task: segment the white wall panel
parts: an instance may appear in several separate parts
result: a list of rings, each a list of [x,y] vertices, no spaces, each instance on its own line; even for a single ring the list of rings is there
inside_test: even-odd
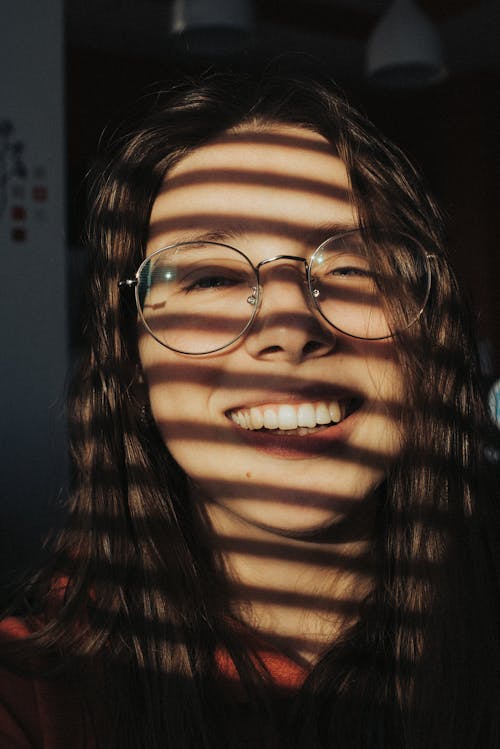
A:
[[[0,25],[0,415],[0,442],[1,542],[4,554],[21,549],[23,540],[32,540],[43,520],[49,502],[66,486],[67,456],[63,393],[68,360],[65,254],[63,91],[63,0],[2,0],[2,21]]]

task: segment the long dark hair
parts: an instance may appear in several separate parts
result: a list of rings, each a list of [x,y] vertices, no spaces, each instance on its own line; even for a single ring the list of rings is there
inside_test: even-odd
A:
[[[115,134],[96,171],[87,241],[92,254],[85,359],[76,379],[71,406],[74,482],[67,523],[52,543],[52,562],[34,580],[31,590],[45,590],[44,624],[34,636],[37,648],[54,653],[69,673],[78,673],[83,696],[96,720],[102,719],[102,746],[138,749],[239,746],[238,715],[228,718],[231,708],[215,674],[214,653],[218,646],[227,650],[237,667],[256,724],[264,727],[259,746],[278,746],[278,737],[297,747],[376,747],[491,749],[500,745],[498,662],[498,513],[488,472],[488,423],[482,401],[470,319],[446,257],[440,214],[407,159],[346,102],[330,82],[311,78],[268,76],[257,82],[252,76],[210,75],[155,94],[139,129]],[[266,676],[249,655],[247,639],[227,621],[228,599],[217,565],[198,530],[199,520],[187,501],[186,476],[169,455],[153,421],[147,417],[147,395],[140,384],[135,306],[118,288],[118,282],[133,275],[144,255],[151,209],[165,173],[186,154],[230,128],[271,123],[295,124],[326,136],[346,165],[361,226],[389,226],[412,235],[433,254],[431,299],[419,321],[396,341],[405,380],[405,442],[402,455],[390,470],[379,504],[377,523],[377,582],[358,623],[319,661],[290,706],[287,730],[267,697]]]

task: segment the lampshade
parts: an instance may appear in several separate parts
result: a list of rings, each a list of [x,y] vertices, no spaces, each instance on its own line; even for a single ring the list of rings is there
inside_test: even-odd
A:
[[[438,82],[446,77],[446,72],[440,39],[436,27],[424,12],[411,0],[394,0],[375,28],[368,42],[366,63],[367,75],[373,83],[390,88],[408,88],[428,85]]]
[[[174,0],[172,7],[171,22],[171,29],[174,34],[179,34],[209,28],[228,28],[245,31],[251,27],[253,18],[251,0]]]

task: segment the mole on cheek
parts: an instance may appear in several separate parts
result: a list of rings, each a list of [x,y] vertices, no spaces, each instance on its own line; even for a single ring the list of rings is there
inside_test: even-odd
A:
[[[251,472],[249,471],[247,471],[246,474],[245,473],[247,479],[250,479],[251,477]]]

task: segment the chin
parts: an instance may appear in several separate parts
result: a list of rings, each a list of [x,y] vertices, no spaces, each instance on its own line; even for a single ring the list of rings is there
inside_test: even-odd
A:
[[[352,504],[349,512],[338,512],[331,510],[307,507],[282,506],[272,507],[269,502],[255,501],[249,506],[241,506],[239,502],[219,504],[219,509],[225,510],[233,517],[233,521],[238,521],[243,526],[286,538],[308,541],[328,539],[330,540],[361,537],[366,537],[366,529],[373,526],[368,520],[373,518],[373,509],[375,502],[360,499]]]

